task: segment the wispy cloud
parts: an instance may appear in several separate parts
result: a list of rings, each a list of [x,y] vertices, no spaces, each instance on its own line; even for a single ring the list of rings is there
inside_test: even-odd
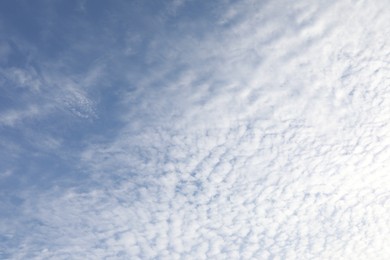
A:
[[[386,238],[390,233],[390,184],[388,159],[390,154],[390,91],[387,73],[389,65],[387,3],[381,1],[297,3],[244,1],[238,3],[196,4],[190,1],[168,7],[160,12],[168,15],[163,25],[143,24],[149,31],[161,31],[153,36],[139,29],[136,36],[118,32],[117,48],[104,55],[82,74],[73,74],[69,77],[51,70],[31,93],[56,85],[58,90],[46,92],[55,101],[46,101],[46,105],[68,110],[78,117],[113,123],[100,132],[96,130],[73,150],[79,159],[73,169],[83,176],[77,184],[56,186],[37,192],[39,188],[30,188],[18,197],[23,199],[16,221],[1,221],[2,240],[5,245],[0,252],[6,258],[98,259],[103,258],[126,259],[387,259],[390,255]],[[65,134],[61,141],[48,138],[53,150],[63,149],[67,138]],[[13,125],[24,116],[15,112],[14,119],[1,119],[4,125]],[[159,12],[146,5],[139,8],[145,12]],[[98,114],[107,107],[111,119]],[[115,19],[122,20],[126,18],[120,9]],[[194,8],[199,8],[199,13],[189,13]]]

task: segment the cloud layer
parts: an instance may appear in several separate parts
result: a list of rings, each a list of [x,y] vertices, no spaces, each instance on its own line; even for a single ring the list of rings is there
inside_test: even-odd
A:
[[[1,76],[10,104],[0,111],[2,157],[9,160],[0,176],[0,182],[11,185],[16,177],[16,190],[2,199],[0,218],[0,257],[12,259],[324,259],[388,259],[390,255],[388,237],[390,233],[390,151],[389,20],[388,2],[378,1],[321,1],[314,3],[278,1],[253,1],[201,3],[197,1],[175,1],[157,7],[148,2],[120,3],[107,6],[102,18],[96,18],[102,8],[98,3],[96,11],[88,0],[74,8],[78,12],[64,29],[79,28],[80,39],[65,34],[64,40],[70,46],[61,48],[59,63],[47,53],[33,55],[37,67],[2,65]],[[26,42],[25,52],[31,53],[36,43],[21,37],[13,42]],[[16,164],[30,151],[34,151],[24,168]],[[0,53],[12,53],[12,46],[5,44]],[[24,143],[9,133],[12,129],[23,137]],[[47,184],[31,181],[35,173]],[[16,102],[15,93],[19,93],[24,105]],[[51,121],[56,122],[53,127],[40,129]],[[46,37],[54,38],[48,27]],[[5,152],[11,149],[15,151],[13,157]],[[52,16],[55,26],[62,24]]]

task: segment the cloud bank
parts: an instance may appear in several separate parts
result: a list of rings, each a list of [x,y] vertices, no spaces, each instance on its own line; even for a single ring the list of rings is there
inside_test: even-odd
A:
[[[26,45],[23,50],[33,56],[30,67],[3,63],[1,74],[8,104],[0,115],[2,157],[9,159],[0,176],[1,186],[16,186],[2,199],[0,218],[0,257],[8,259],[309,259],[388,259],[390,255],[388,237],[390,233],[390,152],[389,19],[388,2],[379,1],[319,1],[315,3],[278,1],[220,1],[209,3],[194,1],[174,1],[156,6],[150,2],[95,4],[87,1],[72,7],[71,20],[63,26],[58,6],[48,7],[53,26],[63,28],[66,47],[60,47],[58,62],[50,52],[28,51],[41,44],[9,32],[8,47],[0,48],[0,53],[13,53],[11,41]],[[46,28],[43,38],[55,43],[53,29]],[[32,151],[25,168],[15,165]],[[13,97],[20,92],[21,104]],[[12,156],[5,153],[11,149],[15,151]],[[18,135],[23,137],[23,142],[17,142]],[[35,182],[33,176],[44,176]],[[41,128],[53,122],[53,127]]]

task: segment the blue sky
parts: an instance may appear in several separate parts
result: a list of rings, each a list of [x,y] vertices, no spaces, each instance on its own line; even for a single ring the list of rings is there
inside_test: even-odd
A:
[[[386,0],[334,1],[236,1],[222,0],[122,1],[4,0],[0,5],[0,259],[389,259],[390,211],[390,66],[390,5]]]

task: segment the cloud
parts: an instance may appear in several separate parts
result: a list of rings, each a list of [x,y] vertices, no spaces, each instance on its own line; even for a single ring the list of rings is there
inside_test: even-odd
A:
[[[170,259],[387,259],[390,255],[386,238],[390,232],[389,205],[389,128],[390,112],[388,79],[386,75],[388,50],[386,46],[386,3],[379,1],[350,3],[346,1],[330,4],[324,1],[313,4],[279,1],[260,4],[254,1],[226,4],[222,1],[207,12],[200,12],[190,19],[185,19],[187,3],[173,9],[176,16],[185,18],[165,22],[160,33],[155,36],[139,36],[137,42],[145,42],[145,46],[136,45],[130,56],[128,45],[121,48],[123,58],[115,51],[101,60],[103,69],[89,70],[90,81],[81,76],[70,78],[53,76],[47,81],[60,86],[60,90],[51,92],[78,117],[93,117],[101,104],[87,97],[94,83],[115,81],[112,75],[122,75],[123,85],[105,89],[103,95],[116,88],[115,105],[110,113],[120,123],[114,131],[88,137],[76,152],[78,157],[77,172],[88,176],[70,187],[60,185],[38,192],[32,188],[21,195],[25,200],[17,219],[1,227],[6,247],[0,249],[5,257],[18,258],[94,259],[99,258]],[[144,73],[127,59],[142,59]],[[174,31],[167,30],[172,23],[178,28]]]

